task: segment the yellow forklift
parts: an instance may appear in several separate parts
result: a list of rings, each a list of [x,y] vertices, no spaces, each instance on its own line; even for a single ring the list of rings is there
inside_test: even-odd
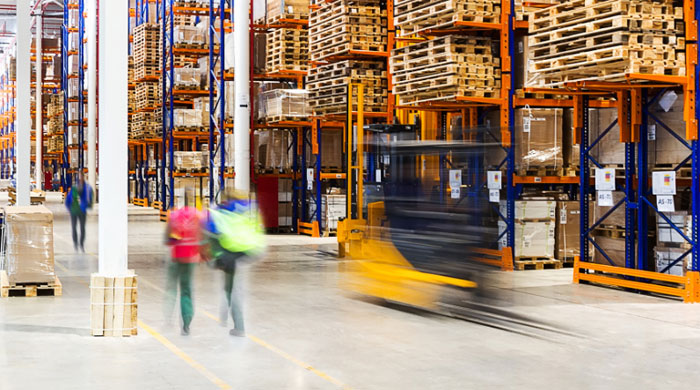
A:
[[[477,288],[482,277],[491,267],[503,265],[503,256],[511,251],[500,251],[492,246],[498,234],[495,223],[485,223],[490,206],[483,197],[454,197],[449,194],[460,189],[447,188],[444,172],[434,172],[427,166],[438,166],[425,162],[450,160],[450,164],[464,166],[470,159],[482,158],[484,152],[499,145],[487,145],[459,140],[451,141],[420,141],[420,128],[416,125],[364,125],[362,85],[357,85],[358,115],[348,114],[347,163],[347,218],[338,222],[337,236],[339,245],[339,257],[350,258],[343,263],[344,271],[343,286],[350,291],[428,310],[439,310],[438,304],[448,292],[467,292]],[[440,178],[437,185],[425,187],[425,175]]]

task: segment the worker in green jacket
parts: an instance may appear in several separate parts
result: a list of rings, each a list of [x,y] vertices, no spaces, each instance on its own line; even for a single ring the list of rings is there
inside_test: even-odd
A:
[[[242,306],[239,294],[234,283],[236,272],[242,262],[251,260],[260,257],[264,249],[264,235],[258,214],[252,202],[239,196],[233,196],[231,200],[224,202],[209,212],[209,220],[206,226],[210,239],[210,255],[216,268],[224,272],[224,282],[225,304],[221,316],[222,324],[226,323],[230,311],[235,327],[229,331],[231,335],[241,337],[245,336],[245,329]]]

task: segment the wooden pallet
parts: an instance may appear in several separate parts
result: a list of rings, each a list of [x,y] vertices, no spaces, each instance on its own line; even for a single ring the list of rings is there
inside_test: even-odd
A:
[[[404,2],[400,2],[395,5],[395,25],[401,28],[402,35],[414,35],[429,29],[441,29],[454,27],[456,22],[496,23],[500,23],[501,9],[498,3],[489,1],[483,2],[460,0],[444,0],[436,1],[415,0]]]
[[[53,282],[49,283],[24,283],[14,284],[10,283],[6,270],[0,270],[0,296],[4,298],[9,297],[26,297],[49,296],[62,296],[62,285],[58,277],[55,277]]]
[[[515,270],[525,270],[532,269],[536,270],[551,269],[558,269],[562,268],[562,261],[546,257],[520,257],[515,259],[514,266]]]

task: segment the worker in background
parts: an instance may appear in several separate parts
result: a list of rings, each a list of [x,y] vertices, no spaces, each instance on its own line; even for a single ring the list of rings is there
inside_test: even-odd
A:
[[[52,186],[53,176],[52,171],[47,164],[44,167],[44,186],[43,186],[45,191],[50,191],[52,190]]]
[[[214,267],[224,272],[224,291],[225,297],[221,313],[221,323],[225,326],[230,311],[234,324],[234,328],[230,330],[229,335],[241,337],[245,336],[245,329],[239,284],[235,283],[237,271],[243,262],[250,262],[260,257],[264,251],[264,235],[260,218],[254,203],[245,195],[233,192],[226,195],[228,199],[214,209],[210,209],[207,225],[207,232],[209,236],[209,255],[212,259]]]
[[[75,251],[79,249],[84,252],[85,230],[85,226],[87,210],[91,208],[93,204],[93,189],[85,182],[83,174],[79,173],[78,178],[78,182],[69,189],[65,200],[65,204],[70,214],[71,218],[72,235]],[[80,236],[77,232],[77,224],[80,223]]]
[[[188,205],[188,196],[185,192],[185,206],[170,213],[168,220],[166,236],[166,242],[170,249],[170,263],[168,267],[168,310],[172,311],[176,299],[178,287],[180,292],[180,305],[182,321],[182,335],[190,335],[190,326],[194,313],[192,293],[192,277],[194,268],[201,260],[200,252],[202,241],[202,220],[197,209]]]

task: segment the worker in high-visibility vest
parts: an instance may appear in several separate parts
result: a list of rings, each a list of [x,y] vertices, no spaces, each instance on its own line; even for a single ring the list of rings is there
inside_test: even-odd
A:
[[[222,325],[227,322],[229,310],[234,322],[234,328],[229,331],[230,335],[242,337],[246,335],[240,294],[234,283],[237,268],[241,263],[259,258],[263,252],[265,247],[264,233],[259,215],[253,202],[242,196],[232,193],[231,199],[223,203],[216,208],[209,210],[209,220],[206,225],[210,238],[210,255],[216,268],[224,271],[224,283],[225,303],[222,307],[221,315]]]

